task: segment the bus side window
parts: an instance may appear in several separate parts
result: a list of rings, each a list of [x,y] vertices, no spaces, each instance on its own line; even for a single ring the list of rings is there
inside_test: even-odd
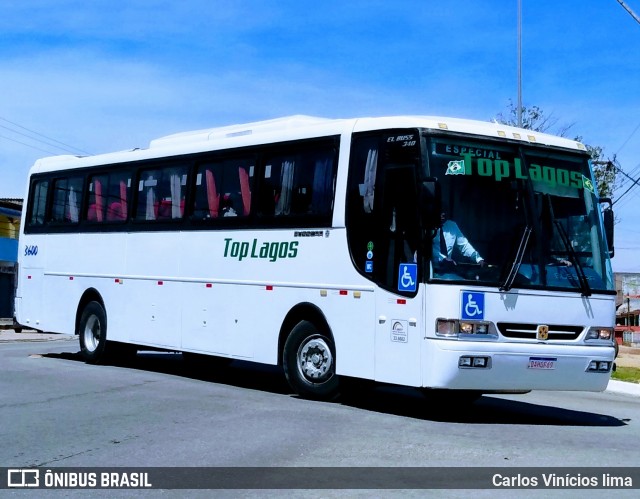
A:
[[[251,166],[247,167],[250,162],[246,160],[230,160],[225,162],[222,171],[220,188],[221,190],[221,196],[220,215],[224,217],[244,217],[250,215],[251,201],[251,178],[253,169]]]
[[[348,241],[352,259],[358,269],[370,279],[374,280],[374,273],[378,272],[383,263],[378,257],[382,255],[379,238],[378,229],[375,223],[374,198],[378,161],[379,139],[376,135],[375,137],[363,137],[353,140],[347,190],[346,220]]]
[[[216,219],[220,217],[241,217],[250,215],[251,201],[251,187],[253,171],[252,161],[239,160],[226,160],[201,166],[197,170],[195,185],[195,195],[193,215],[194,219],[201,220]]]
[[[273,178],[272,177],[273,166],[269,160],[265,164],[263,171],[263,176],[259,192],[259,209],[260,215],[267,216],[273,216],[275,210],[276,202],[278,198],[278,190]]]
[[[219,181],[216,177],[216,170],[215,165],[204,165],[198,167],[196,174],[195,191],[193,211],[193,218],[199,220],[214,219],[219,216],[220,198],[218,191],[218,187]]]
[[[29,208],[29,224],[33,226],[44,225],[45,218],[47,195],[49,188],[49,180],[41,180],[33,183],[31,193]]]
[[[184,205],[186,190],[186,169],[182,167],[171,168],[163,169],[159,191],[161,196],[158,202],[157,214],[156,215],[158,219],[178,219],[182,218],[184,211]]]
[[[55,180],[53,186],[53,203],[51,215],[51,221],[59,223],[79,223],[79,212],[82,205],[82,191],[83,179],[80,177],[72,177],[70,178],[64,178]]]
[[[105,192],[108,185],[108,176],[93,176],[89,182],[89,201],[87,205],[87,211],[85,215],[85,219],[90,222],[103,222],[105,218],[106,204],[106,196],[103,195],[103,188]]]
[[[335,177],[335,151],[332,144],[331,148],[314,148],[293,154],[285,154],[268,157],[264,171],[263,188],[261,194],[261,214],[276,216],[328,215],[332,212]]]
[[[242,166],[238,166],[238,172],[240,184],[240,193],[242,201],[243,213],[244,216],[248,216],[250,213],[251,201],[251,179],[253,170],[253,166],[248,167]]]
[[[312,188],[310,198],[310,210],[313,214],[322,215],[330,214],[333,208],[333,204],[335,184],[335,151],[320,153],[313,161],[313,175]]]
[[[296,162],[295,158],[285,158],[280,159],[276,164],[276,170],[279,174],[273,179],[274,191],[274,200],[275,202],[274,215],[278,216],[291,214],[291,203],[293,183],[294,174],[296,169]]]
[[[161,168],[142,171],[138,185],[138,202],[136,208],[135,219],[150,221],[179,219],[183,218],[187,183],[187,166]]]
[[[131,178],[129,174],[115,174],[109,176],[109,181],[107,191],[106,221],[110,222],[125,221],[128,213],[127,206],[131,183]]]
[[[138,193],[137,204],[135,214],[135,220],[144,220],[149,221],[156,220],[157,216],[158,202],[158,184],[159,170],[146,170],[141,172],[138,184]]]

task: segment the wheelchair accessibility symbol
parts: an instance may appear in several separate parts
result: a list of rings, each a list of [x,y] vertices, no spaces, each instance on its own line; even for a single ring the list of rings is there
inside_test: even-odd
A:
[[[417,264],[402,263],[399,267],[398,278],[398,291],[412,292],[416,291],[417,287]]]
[[[464,291],[462,291],[461,316],[462,319],[484,319],[484,293]]]

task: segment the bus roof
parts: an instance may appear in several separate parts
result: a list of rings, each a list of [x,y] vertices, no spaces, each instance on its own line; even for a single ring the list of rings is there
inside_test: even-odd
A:
[[[45,171],[141,160],[168,156],[255,145],[267,143],[392,128],[422,128],[475,135],[480,137],[503,138],[525,143],[546,145],[586,152],[585,146],[577,141],[493,122],[429,116],[401,116],[346,119],[332,119],[302,115],[294,115],[275,119],[213,128],[174,134],[152,140],[147,149],[136,148],[129,150],[86,157],[66,155],[49,157],[38,160],[32,170]]]

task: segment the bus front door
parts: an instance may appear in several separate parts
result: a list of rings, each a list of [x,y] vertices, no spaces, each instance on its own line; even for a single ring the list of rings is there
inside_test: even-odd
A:
[[[379,285],[376,301],[376,349],[375,376],[378,381],[414,386],[421,386],[420,352],[423,339],[421,320],[422,309],[419,288],[419,271],[417,262],[418,229],[415,169],[412,164],[396,164],[390,163],[383,166],[384,180],[376,186],[377,192],[383,191],[377,203],[375,255],[377,259],[376,279]]]

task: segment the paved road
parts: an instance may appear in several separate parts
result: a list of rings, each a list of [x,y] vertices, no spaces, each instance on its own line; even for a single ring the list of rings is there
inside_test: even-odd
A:
[[[637,465],[640,461],[640,399],[609,392],[580,394],[535,392],[524,396],[486,396],[466,410],[443,413],[429,410],[420,394],[408,389],[385,387],[363,387],[341,403],[324,403],[302,400],[292,395],[279,369],[238,362],[223,371],[200,375],[186,370],[180,354],[142,352],[131,366],[90,366],[79,360],[76,341],[39,343],[5,343],[0,346],[0,442],[0,466],[281,466],[602,466]]]

